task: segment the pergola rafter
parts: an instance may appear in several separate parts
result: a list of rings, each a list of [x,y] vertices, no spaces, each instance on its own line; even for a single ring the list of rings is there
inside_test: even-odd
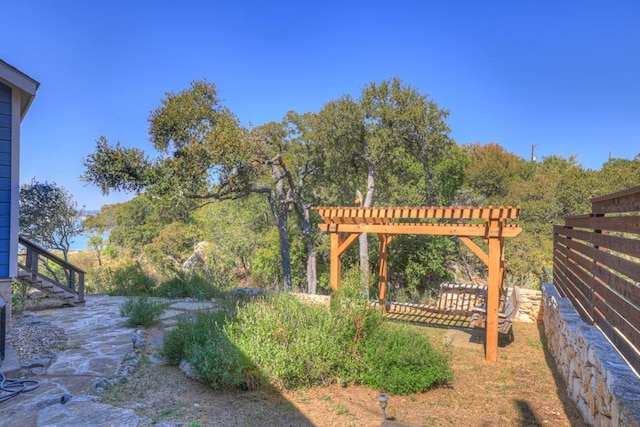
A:
[[[340,287],[341,267],[340,257],[362,233],[377,233],[380,245],[379,278],[379,303],[382,308],[386,307],[387,281],[387,257],[389,245],[397,235],[406,234],[457,236],[488,268],[487,316],[485,348],[486,360],[497,361],[499,299],[504,277],[504,238],[516,236],[523,230],[516,225],[507,224],[507,221],[517,219],[520,207],[490,207],[317,207],[313,208],[322,216],[323,223],[319,224],[320,229],[331,233],[330,280],[332,289],[336,290]],[[473,241],[472,237],[481,238],[488,243],[488,253]]]

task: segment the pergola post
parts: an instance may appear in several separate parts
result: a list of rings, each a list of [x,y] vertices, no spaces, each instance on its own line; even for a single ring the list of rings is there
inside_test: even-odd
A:
[[[501,270],[502,248],[502,240],[499,236],[500,228],[500,222],[492,219],[489,223],[489,252],[487,302],[485,345],[485,357],[487,361],[495,362],[497,359],[498,335],[498,316],[500,293],[502,282],[503,271]]]
[[[338,290],[340,284],[341,272],[341,266],[340,253],[339,248],[342,242],[342,233],[332,232],[331,235],[331,242],[330,265],[330,284],[332,291]]]
[[[378,234],[378,238],[380,243],[379,262],[379,306],[382,313],[386,313],[387,277],[388,271],[387,262],[388,244],[389,242],[385,234]]]

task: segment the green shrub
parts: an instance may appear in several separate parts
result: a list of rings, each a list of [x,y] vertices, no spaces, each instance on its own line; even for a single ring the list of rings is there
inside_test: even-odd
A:
[[[291,294],[271,294],[238,303],[232,312],[199,313],[195,320],[180,321],[175,329],[166,333],[160,354],[170,363],[177,364],[184,359],[192,363],[201,375],[215,387],[255,384],[264,376],[267,382],[291,389],[334,383],[361,383],[395,394],[404,394],[424,390],[452,379],[447,357],[432,349],[424,332],[408,325],[387,324],[354,288],[337,293],[332,302],[333,310],[327,310],[323,307],[301,302]]]
[[[369,368],[364,377],[364,384],[372,388],[381,390],[393,394],[407,394],[423,391],[451,380],[453,376],[447,357],[432,347],[425,333],[409,325],[399,325],[386,322],[367,339],[363,349],[363,358],[365,363]]]
[[[223,311],[217,312],[201,312],[197,314],[195,319],[184,318],[179,321],[176,328],[166,333],[163,340],[163,345],[159,353],[168,363],[176,365],[183,360],[189,361],[196,369],[200,376],[215,388],[243,385],[252,388],[259,382],[251,364],[238,349],[236,345],[229,340],[223,328],[231,314]]]
[[[342,317],[334,316],[323,307],[304,304],[290,294],[283,294],[264,297],[238,311],[237,317],[234,322],[228,325],[227,332],[240,351],[247,355],[273,382],[287,388],[296,388],[330,384],[335,381],[337,376],[347,376],[346,367],[350,358],[352,330]]]
[[[86,271],[85,280],[85,294],[109,294],[112,287],[113,277],[113,273],[110,267],[102,266],[90,268]]]
[[[155,295],[170,298],[194,298],[200,300],[210,299],[215,297],[219,298],[224,295],[222,291],[216,287],[211,282],[199,275],[189,276],[182,274],[178,274],[177,276],[162,283],[154,292]]]
[[[130,298],[121,305],[120,310],[121,317],[128,317],[127,323],[132,326],[138,325],[145,326],[150,326],[164,311],[167,308],[168,304],[162,302],[149,300],[147,297],[139,297],[137,298]]]
[[[224,333],[221,332],[216,334],[203,345],[193,346],[188,349],[188,359],[196,368],[201,377],[211,384],[213,388],[222,387],[236,387],[245,385],[253,389],[256,381],[252,379],[255,375],[247,375],[252,371],[247,360],[234,344],[228,340]]]
[[[127,266],[119,268],[113,271],[112,276],[112,282],[108,290],[109,295],[131,296],[138,296],[149,295],[152,293],[155,283],[153,279],[144,272],[139,264],[132,264]]]
[[[211,338],[212,334],[216,335],[224,323],[227,314],[223,312],[196,312],[195,319],[184,317],[179,320],[175,328],[164,333],[163,344],[158,354],[165,359],[168,363],[175,365],[179,364],[181,360],[186,359],[189,350],[193,347],[203,346]]]

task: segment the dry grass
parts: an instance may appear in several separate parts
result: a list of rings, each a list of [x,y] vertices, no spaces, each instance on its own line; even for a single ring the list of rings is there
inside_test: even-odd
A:
[[[499,349],[498,363],[485,362],[481,345],[452,346],[447,343],[451,329],[429,328],[434,343],[450,349],[455,379],[449,386],[414,395],[390,397],[387,416],[399,422],[419,426],[585,426],[575,407],[567,398],[564,386],[548,359],[538,325],[517,323],[515,327],[516,341]],[[155,421],[175,421],[197,426],[273,425],[354,426],[379,426],[383,420],[376,398],[379,392],[359,386],[342,387],[338,385],[298,391],[280,391],[269,389],[256,392],[220,391],[186,378],[174,367],[150,364],[144,364],[128,383],[109,390],[104,401],[120,406],[131,407]]]

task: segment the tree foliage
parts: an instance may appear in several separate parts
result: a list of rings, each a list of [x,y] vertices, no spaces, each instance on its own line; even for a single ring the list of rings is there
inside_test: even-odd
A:
[[[468,186],[483,195],[488,199],[506,196],[511,185],[518,181],[525,170],[525,160],[515,154],[507,152],[503,147],[496,143],[491,143],[483,145],[477,143],[463,146],[469,157],[469,161],[465,172]]]
[[[67,260],[69,249],[73,238],[82,232],[81,222],[83,215],[82,209],[73,200],[71,194],[54,182],[39,182],[34,179],[30,182],[20,186],[19,203],[19,212],[20,234],[29,240],[41,245],[47,249],[61,251],[65,260]]]
[[[220,100],[215,84],[196,80],[184,91],[166,93],[160,104],[149,116],[149,135],[155,151],[152,155],[111,143],[104,137],[98,138],[95,151],[86,158],[84,180],[100,187],[105,193],[113,189],[138,193],[129,203],[105,206],[97,216],[87,218],[84,227],[98,233],[110,231],[110,244],[129,249],[134,256],[145,257],[166,273],[177,269],[197,241],[208,241],[212,258],[252,284],[313,292],[328,281],[329,248],[327,235],[317,232],[318,217],[312,213],[311,206],[338,206],[499,205],[520,205],[523,234],[507,243],[506,276],[542,280],[551,265],[552,224],[563,222],[563,216],[587,212],[591,197],[639,184],[640,160],[609,159],[599,171],[585,170],[574,157],[548,156],[540,162],[528,161],[505,150],[499,143],[458,145],[449,137],[448,112],[423,93],[397,78],[366,84],[357,96],[345,95],[325,103],[318,112],[289,112],[280,120],[246,128]],[[455,267],[456,257],[463,258],[466,270],[480,266],[466,262],[469,251],[450,237],[400,236],[394,242],[389,253],[389,286],[409,298],[417,299],[432,285],[464,269]],[[369,239],[364,233],[360,238],[360,258],[355,247],[342,254],[344,264],[361,264],[361,283],[369,284],[368,275],[378,267],[376,243],[369,257]]]
[[[85,173],[80,177],[84,181],[98,186],[106,196],[110,190],[138,192],[142,190],[146,184],[151,165],[142,151],[136,148],[123,148],[118,141],[112,148],[105,136],[101,136],[96,142],[95,152],[84,158]]]

